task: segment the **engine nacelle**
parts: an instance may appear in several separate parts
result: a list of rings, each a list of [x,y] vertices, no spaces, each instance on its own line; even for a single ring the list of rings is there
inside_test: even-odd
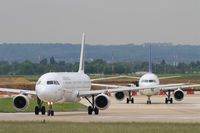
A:
[[[115,98],[120,101],[124,100],[125,96],[125,93],[123,92],[116,92],[115,94]]]
[[[96,97],[94,102],[96,107],[101,110],[104,110],[108,108],[110,104],[110,99],[107,95],[103,94],[98,94],[100,95],[96,95],[98,96]]]
[[[180,101],[183,100],[184,96],[184,92],[180,89],[178,89],[174,91],[174,97],[176,101]]]
[[[23,95],[20,94],[20,95],[15,96],[13,99],[13,107],[18,111],[22,111],[26,110],[29,106],[29,98],[27,96]]]

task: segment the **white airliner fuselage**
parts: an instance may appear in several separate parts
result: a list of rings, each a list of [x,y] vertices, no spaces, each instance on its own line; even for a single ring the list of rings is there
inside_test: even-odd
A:
[[[91,81],[88,75],[85,74],[81,72],[50,72],[52,73],[47,73],[41,76],[37,82],[36,87],[36,93],[39,98],[43,101],[48,102],[76,102],[80,100],[81,99],[77,97],[79,91],[86,91],[90,90],[91,86]]]

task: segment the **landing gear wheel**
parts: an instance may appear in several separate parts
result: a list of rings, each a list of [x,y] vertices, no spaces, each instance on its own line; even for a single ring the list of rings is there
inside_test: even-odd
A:
[[[169,99],[165,98],[165,103],[168,104],[168,100]]]
[[[42,106],[41,111],[42,115],[45,115],[46,111],[45,106]]]
[[[94,109],[95,115],[98,115],[99,114],[99,110],[96,106]]]
[[[48,110],[48,116],[54,116],[54,111],[52,110]]]
[[[151,100],[149,95],[148,97],[147,104],[151,104]]]
[[[173,98],[165,98],[165,102],[167,105],[169,101],[172,105],[173,101]]]
[[[151,104],[151,100],[150,102],[148,99],[147,104]]]
[[[35,115],[38,115],[39,113],[39,107],[37,106],[35,106]]]
[[[134,98],[127,98],[126,103],[129,104],[129,102],[134,103]]]
[[[129,98],[127,98],[127,105],[129,102]]]
[[[170,102],[172,105],[173,101],[173,98],[170,98]]]
[[[51,112],[52,111],[48,110],[47,115],[50,116]]]
[[[88,108],[88,114],[91,115],[92,115],[93,109],[90,105]]]
[[[170,90],[166,93],[167,97],[166,99],[165,97],[165,102],[167,105],[169,101],[172,105],[173,101],[173,98],[171,98],[171,91]]]
[[[131,103],[134,103],[134,98],[131,98]]]
[[[54,112],[55,111],[51,110],[51,116],[54,116]]]

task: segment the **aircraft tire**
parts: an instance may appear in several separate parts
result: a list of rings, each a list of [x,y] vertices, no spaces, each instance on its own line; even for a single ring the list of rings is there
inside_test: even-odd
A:
[[[131,103],[134,103],[134,98],[131,98]]]
[[[91,106],[89,106],[88,109],[88,115],[92,115],[93,110]]]
[[[127,104],[129,104],[129,98],[127,98]]]
[[[165,98],[165,103],[168,104],[168,100],[169,99]]]
[[[35,106],[35,115],[38,115],[39,113],[39,107],[37,106]]]
[[[48,110],[47,115],[50,116],[51,114],[51,112],[52,111]]]
[[[54,116],[54,111],[52,109],[50,113],[51,113],[51,116]]]
[[[42,106],[41,110],[41,114],[44,115],[45,115],[46,111],[45,106]]]
[[[99,110],[96,106],[94,109],[95,115],[98,115],[99,114]]]
[[[172,105],[173,101],[173,98],[170,98],[170,102]]]

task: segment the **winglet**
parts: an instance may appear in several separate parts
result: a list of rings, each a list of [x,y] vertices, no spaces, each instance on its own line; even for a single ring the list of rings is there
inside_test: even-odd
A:
[[[83,72],[84,74],[84,51],[85,39],[85,35],[83,32],[82,37],[82,42],[81,46],[80,59],[79,69],[78,72]]]

